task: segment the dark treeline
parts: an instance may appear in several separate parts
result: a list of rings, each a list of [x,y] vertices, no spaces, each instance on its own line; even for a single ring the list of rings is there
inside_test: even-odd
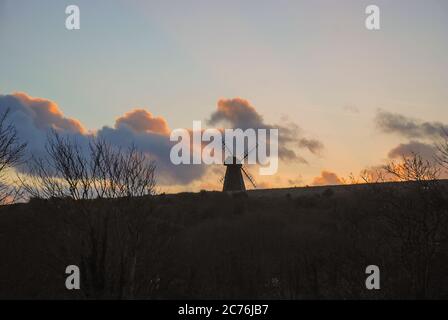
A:
[[[439,144],[439,156],[434,162],[424,160],[418,155],[412,155],[361,176],[366,183],[347,186],[288,189],[273,196],[269,190],[239,193],[206,192],[171,195],[156,194],[155,164],[134,148],[123,150],[113,148],[104,141],[94,139],[85,147],[54,132],[49,135],[45,157],[22,160],[24,168],[13,186],[2,182],[3,201],[19,195],[27,202],[0,206],[0,298],[128,299],[217,298],[332,299],[361,298],[448,298],[448,204],[447,181],[438,179],[440,172],[448,162],[448,144]],[[18,140],[13,126],[6,124],[6,115],[0,123],[0,174],[20,163],[26,145]],[[81,269],[81,290],[68,291],[65,286],[65,267],[76,264]],[[376,264],[381,269],[381,290],[365,290],[365,267]]]

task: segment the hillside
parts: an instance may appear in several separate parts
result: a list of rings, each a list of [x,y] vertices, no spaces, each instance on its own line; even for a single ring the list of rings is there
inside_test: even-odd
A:
[[[448,275],[445,270],[448,260],[448,214],[447,181],[415,183],[395,183],[261,190],[238,193],[204,192],[122,199],[74,201],[69,199],[33,200],[28,203],[0,207],[0,298],[60,298],[64,299],[105,298],[146,298],[150,299],[203,298],[262,298],[291,299],[326,298],[448,298]],[[73,264],[79,266],[81,273],[81,291],[70,291],[65,288],[65,267]],[[365,290],[365,267],[377,264],[381,271],[381,290]]]

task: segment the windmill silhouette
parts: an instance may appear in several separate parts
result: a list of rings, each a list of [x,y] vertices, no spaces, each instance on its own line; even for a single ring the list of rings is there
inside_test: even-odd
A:
[[[255,180],[251,174],[247,170],[242,163],[254,149],[256,149],[257,145],[251,150],[247,152],[242,159],[237,159],[237,157],[233,155],[231,150],[223,143],[223,148],[226,148],[229,152],[231,156],[223,163],[226,167],[226,171],[224,176],[220,180],[221,184],[223,181],[223,191],[246,191],[243,175],[243,173],[255,189],[256,187]]]

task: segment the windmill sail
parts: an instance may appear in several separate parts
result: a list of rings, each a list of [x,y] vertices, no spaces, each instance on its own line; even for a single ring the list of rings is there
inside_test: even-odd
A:
[[[243,160],[247,159],[247,158],[252,151],[254,151],[258,146],[258,142],[257,142],[254,147],[250,150],[248,150],[242,159]]]
[[[225,157],[225,151],[226,149],[229,153],[230,157],[234,158],[233,157],[233,153],[230,149],[225,143],[226,142],[222,141],[222,145],[224,150],[224,160],[228,160]]]
[[[247,171],[243,166],[241,169],[242,171],[251,183],[252,184],[255,189],[256,187],[255,181],[253,177],[250,173],[247,172]]]

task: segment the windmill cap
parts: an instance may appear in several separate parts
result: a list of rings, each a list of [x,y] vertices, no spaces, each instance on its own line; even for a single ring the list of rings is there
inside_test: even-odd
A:
[[[241,165],[241,163],[242,163],[240,159],[238,159],[234,156],[232,157],[227,157],[224,163],[224,165]]]

